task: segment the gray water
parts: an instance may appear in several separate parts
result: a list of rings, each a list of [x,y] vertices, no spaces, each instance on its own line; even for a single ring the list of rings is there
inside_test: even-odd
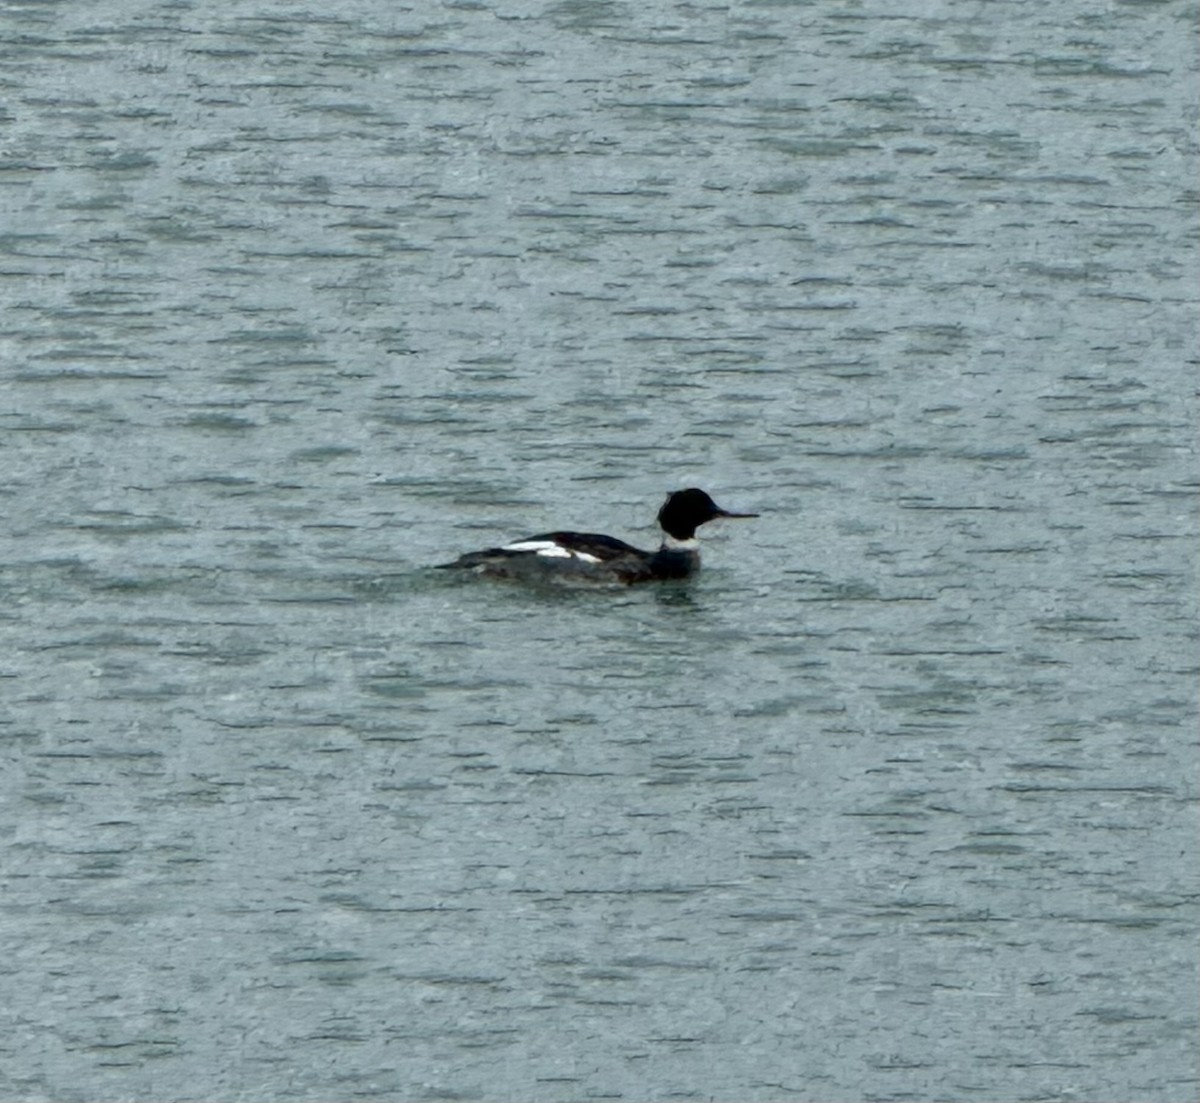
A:
[[[1197,1098],[1195,252],[1195,41],[1188,3],[691,3],[517,0],[305,6],[142,2],[6,6],[0,124],[3,512],[0,1097],[27,1100],[1191,1100]],[[692,585],[583,593],[462,582],[425,568],[473,547],[569,525],[652,545],[662,493],[689,484],[762,518],[705,529],[706,570]]]

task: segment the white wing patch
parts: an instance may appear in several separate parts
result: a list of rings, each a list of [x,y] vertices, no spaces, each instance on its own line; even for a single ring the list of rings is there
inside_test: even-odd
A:
[[[552,558],[575,559],[583,562],[596,563],[601,561],[599,557],[583,552],[573,551],[551,541],[537,540],[526,540],[503,546],[502,550],[517,552],[530,552],[543,557]]]
[[[570,557],[571,553],[566,549],[551,541],[537,540],[525,540],[502,546],[502,550],[518,552],[533,552],[539,555],[554,557]]]

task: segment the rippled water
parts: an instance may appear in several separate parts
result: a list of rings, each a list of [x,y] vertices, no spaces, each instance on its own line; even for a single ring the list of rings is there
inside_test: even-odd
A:
[[[9,5],[0,125],[3,489],[3,997],[0,1095],[24,1099],[1186,1100],[1196,1097],[1195,60],[1191,9],[1181,3],[864,5],[462,2],[402,8],[366,2],[310,11],[234,1],[211,11],[188,3]],[[425,569],[466,549],[561,526],[649,543],[663,492],[692,484],[761,519],[704,530],[706,570],[692,585],[560,594],[462,582]]]

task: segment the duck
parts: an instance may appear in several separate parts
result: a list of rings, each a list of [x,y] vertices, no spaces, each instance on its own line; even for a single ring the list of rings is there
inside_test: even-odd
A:
[[[557,531],[520,539],[510,543],[463,554],[454,561],[435,565],[438,569],[457,570],[497,579],[568,581],[632,584],[681,580],[692,576],[700,569],[700,554],[696,531],[700,526],[719,519],[745,519],[758,517],[758,513],[736,512],[720,507],[706,491],[695,487],[669,492],[656,517],[664,538],[656,551],[645,551],[609,535],[568,531]]]

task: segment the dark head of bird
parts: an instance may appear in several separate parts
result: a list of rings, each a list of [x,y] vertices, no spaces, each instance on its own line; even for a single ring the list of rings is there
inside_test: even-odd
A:
[[[707,493],[696,487],[670,493],[658,514],[658,521],[661,527],[671,538],[681,541],[694,539],[696,527],[719,518],[751,518],[759,515],[752,513],[740,513],[728,511],[719,507]]]

